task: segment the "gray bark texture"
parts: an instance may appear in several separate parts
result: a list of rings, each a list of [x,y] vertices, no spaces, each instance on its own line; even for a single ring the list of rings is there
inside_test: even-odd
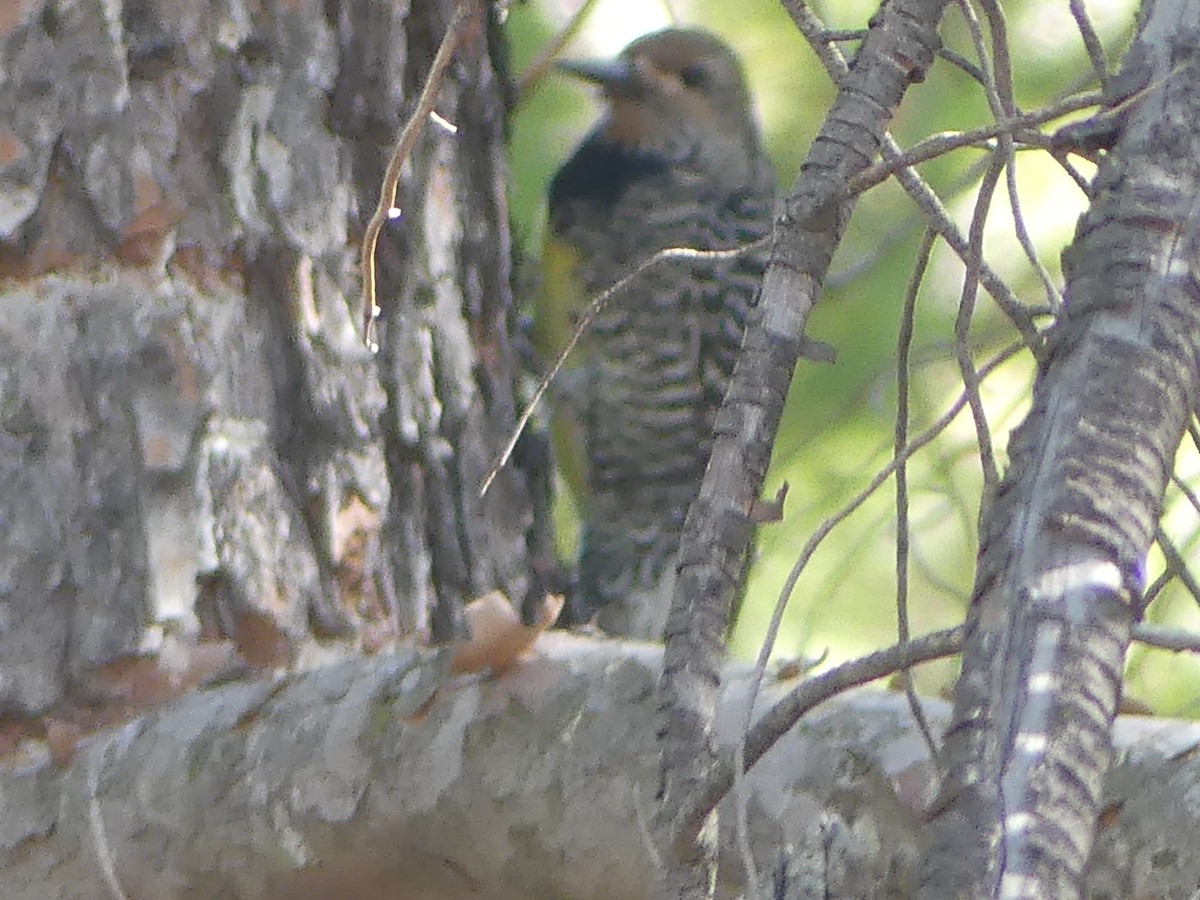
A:
[[[1114,103],[1130,97],[1129,109],[1094,126],[1119,128],[1119,136],[1095,177],[1091,207],[1079,223],[1074,244],[1064,255],[1068,304],[1047,337],[1030,415],[1010,439],[1010,468],[982,514],[979,558],[953,718],[945,746],[946,773],[932,828],[922,896],[935,900],[953,897],[1068,898],[1084,896],[1084,871],[1104,806],[1102,788],[1112,755],[1111,728],[1118,707],[1124,658],[1133,625],[1140,616],[1147,558],[1177,448],[1200,395],[1200,286],[1196,280],[1200,251],[1200,130],[1200,79],[1197,75],[1197,2],[1150,3],[1141,33],[1109,88]]]
[[[326,667],[273,682],[254,681],[193,693],[165,709],[95,737],[62,769],[45,754],[0,771],[0,898],[104,900],[119,896],[173,900],[354,897],[453,898],[656,898],[648,830],[655,802],[654,693],[662,652],[654,647],[557,635],[543,641],[540,654],[499,678],[446,680],[444,653],[388,655]],[[912,897],[920,847],[920,813],[937,780],[902,695],[865,690],[844,696],[809,715],[764,757],[746,780],[748,830],[760,881],[788,900]],[[1200,812],[1195,805],[1200,727],[1190,723],[1130,718],[1118,727],[1119,759],[1105,790],[1106,815],[1089,883],[1093,897],[1187,897],[1200,876]],[[741,666],[728,668],[716,719],[717,743],[726,750],[742,719],[749,672]],[[737,897],[742,861],[734,839],[732,805],[722,806],[718,898]],[[774,681],[759,700],[774,701],[795,685]],[[939,726],[945,721],[945,703],[928,709]]]
[[[404,169],[397,203],[405,213],[380,239],[381,353],[372,357],[358,335],[357,244],[396,134],[412,107],[455,4],[449,1],[328,3],[49,0],[5,6],[0,21],[0,404],[0,721],[23,733],[28,717],[53,715],[74,729],[121,717],[142,701],[236,672],[304,666],[392,646],[402,638],[446,638],[458,632],[462,602],[497,587],[519,602],[526,591],[531,503],[523,475],[509,466],[482,502],[477,488],[514,420],[514,379],[502,136],[504,94],[493,56],[487,6],[476,8],[438,97],[438,112],[460,126],[456,137],[428,129]]]
[[[0,898],[507,897],[651,897],[660,880],[702,892],[708,860],[687,858],[671,883],[653,835],[682,825],[684,857],[701,829],[685,815],[715,772],[726,772],[747,673],[718,665],[722,572],[685,586],[710,605],[676,610],[669,693],[684,712],[664,747],[654,743],[664,722],[656,684],[664,656],[653,647],[553,636],[535,658],[496,678],[449,677],[446,651],[413,652],[412,643],[459,635],[463,602],[495,588],[523,601],[541,538],[533,475],[509,466],[481,501],[477,488],[513,424],[515,367],[502,142],[506,84],[489,3],[470,12],[435,106],[459,131],[426,130],[400,175],[398,208],[379,245],[380,354],[367,353],[358,334],[357,245],[396,134],[413,107],[456,4],[450,1],[28,0],[0,7],[0,505]],[[1134,722],[1109,768],[1118,674],[1140,588],[1140,569],[1172,453],[1195,398],[1194,163],[1191,31],[1154,24],[1144,36],[1148,90],[1133,108],[1070,261],[1071,309],[1050,345],[1032,417],[1014,441],[1012,471],[986,518],[972,627],[931,841],[921,820],[937,781],[900,697],[862,692],[808,716],[756,765],[745,786],[749,846],[760,882],[784,899],[928,896],[1190,897],[1200,883],[1195,726]],[[719,444],[746,430],[753,468],[730,515],[721,491],[712,559],[739,559],[778,411],[724,413]],[[809,304],[846,210],[835,188],[790,211],[816,243],[782,249],[776,277],[799,282]],[[759,334],[762,355],[795,365],[807,309],[767,304],[776,337]],[[721,808],[716,894],[737,895],[744,860],[733,839],[734,809]],[[883,93],[862,89],[878,131],[904,85],[880,68]],[[904,22],[885,11],[898,42],[933,22],[940,4],[927,0]],[[931,40],[892,63],[923,66]],[[779,371],[761,382],[783,401]],[[685,566],[708,545],[690,538]]]
[[[696,808],[717,768],[718,757],[713,740],[713,720],[724,642],[742,565],[753,534],[752,512],[761,493],[792,374],[806,346],[805,326],[855,203],[844,191],[849,180],[870,165],[880,151],[889,120],[910,85],[923,80],[941,42],[937,30],[945,0],[899,0],[881,7],[851,67],[840,79],[838,96],[815,140],[776,225],[770,261],[726,398],[715,418],[713,452],[698,495],[689,512],[678,548],[679,570],[664,634],[666,646],[662,681],[660,806],[656,816],[656,834],[668,857],[660,877],[663,896],[698,899],[708,896],[715,856],[713,823],[707,809]]]

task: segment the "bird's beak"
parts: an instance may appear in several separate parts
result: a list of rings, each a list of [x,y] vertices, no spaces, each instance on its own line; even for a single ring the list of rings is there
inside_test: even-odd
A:
[[[558,62],[558,68],[569,74],[600,86],[608,96],[630,96],[638,93],[640,89],[640,81],[637,70],[628,60],[616,59],[611,61],[567,60]]]

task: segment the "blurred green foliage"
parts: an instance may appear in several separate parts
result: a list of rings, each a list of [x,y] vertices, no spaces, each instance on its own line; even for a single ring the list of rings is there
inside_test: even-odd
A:
[[[767,497],[785,480],[791,485],[782,522],[760,528],[754,571],[734,638],[734,653],[754,657],[788,572],[816,527],[858,493],[891,458],[897,395],[897,338],[903,302],[924,228],[921,215],[893,181],[863,196],[833,266],[826,292],[810,320],[809,334],[838,348],[836,365],[800,362],[777,443]],[[791,596],[776,653],[783,657],[827,653],[833,663],[896,641],[896,521],[894,481],[889,480],[818,547]],[[966,412],[909,463],[910,523],[909,606],[914,634],[960,622],[970,597],[982,476],[975,428]],[[783,191],[791,184],[834,94],[833,85],[779,3],[770,0],[672,2],[683,24],[707,27],[723,36],[743,58]],[[599,113],[591,91],[551,71],[522,96],[510,126],[511,205],[525,297],[533,292],[547,183]],[[910,441],[947,410],[962,390],[953,344],[964,266],[939,243],[919,292],[911,370]],[[1030,110],[1097,82],[1066,4],[1005,3],[1015,96],[1022,109]],[[1077,185],[1044,153],[1021,152],[1016,176],[1024,220],[1044,267],[1061,283],[1058,259],[1086,202]],[[904,147],[938,132],[976,127],[992,120],[984,93],[967,73],[940,59],[928,80],[909,91],[892,129]],[[1136,647],[1129,660],[1129,692],[1163,713],[1200,715],[1200,662]],[[632,36],[668,24],[666,8],[652,2],[601,0],[564,56],[612,56]],[[985,256],[1024,303],[1045,305],[1041,283],[1017,243],[1003,179],[992,201],[984,240]],[[1031,359],[1023,353],[984,382],[990,432],[1002,470],[1008,433],[1025,413],[1032,380]],[[976,200],[983,151],[966,148],[919,166],[966,234]],[[506,26],[515,72],[520,73],[565,22],[578,3],[530,0],[513,8]],[[982,289],[970,330],[976,368],[1017,337]],[[1094,23],[1113,62],[1129,40],[1134,3],[1093,4]],[[831,29],[862,29],[878,4],[865,0],[829,0],[813,7]],[[1167,527],[1186,557],[1197,541],[1196,512],[1176,490],[1169,497]],[[1200,628],[1196,603],[1174,586],[1151,609],[1149,620]],[[979,64],[960,7],[950,7],[942,28],[947,46]],[[948,691],[957,666],[947,661],[919,671],[918,686],[927,693]],[[1181,474],[1200,476],[1200,461],[1194,452],[1180,456]],[[559,510],[564,530],[573,528],[572,512]],[[1149,563],[1152,577],[1163,569],[1157,552]]]

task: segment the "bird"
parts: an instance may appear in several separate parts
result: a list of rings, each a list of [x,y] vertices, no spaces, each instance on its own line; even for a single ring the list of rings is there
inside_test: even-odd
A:
[[[713,420],[727,388],[769,252],[761,247],[732,259],[660,263],[644,271],[600,308],[566,363],[551,396],[551,432],[556,462],[580,516],[579,550],[569,605],[573,621],[592,620],[612,635],[661,640],[673,588],[677,547],[689,506],[696,497],[711,452]],[[553,360],[580,321],[591,300],[663,248],[728,249],[755,243],[771,231],[776,176],[763,148],[744,75],[736,55],[721,39],[701,29],[671,28],[637,38],[613,60],[560,62],[563,71],[600,87],[605,113],[550,181],[541,284],[532,317],[531,342],[539,359]]]

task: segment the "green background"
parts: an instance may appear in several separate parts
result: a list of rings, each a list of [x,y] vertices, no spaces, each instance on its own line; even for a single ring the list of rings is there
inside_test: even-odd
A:
[[[755,657],[781,588],[801,549],[818,524],[854,496],[891,457],[896,407],[896,352],[901,309],[924,228],[920,214],[892,181],[863,196],[832,268],[826,291],[810,320],[809,334],[837,348],[836,365],[800,362],[776,446],[766,497],[785,480],[791,485],[782,522],[760,527],[753,573],[732,645],[736,655]],[[826,665],[896,642],[895,487],[891,479],[821,544],[790,597],[776,656],[826,656]],[[910,617],[914,634],[961,622],[971,591],[982,478],[974,426],[964,411],[947,431],[910,462]],[[698,0],[670,5],[677,22],[716,31],[736,49],[744,63],[782,191],[793,182],[835,89],[778,2]],[[547,183],[600,112],[592,90],[551,70],[521,96],[510,126],[511,203],[522,297],[533,295]],[[910,439],[940,416],[962,390],[952,343],[964,272],[959,259],[938,243],[918,297],[911,365]],[[1030,110],[1096,82],[1066,5],[1031,2],[1005,4],[1015,94],[1021,109]],[[1060,256],[1087,201],[1075,183],[1044,152],[1020,152],[1016,169],[1021,209],[1040,259],[1061,287]],[[983,92],[965,73],[940,59],[927,81],[909,91],[892,127],[903,147],[938,132],[976,127],[991,120]],[[1200,660],[1134,646],[1128,662],[1127,695],[1163,714],[1200,715]],[[628,40],[672,21],[664,4],[598,0],[565,57],[614,56]],[[1003,181],[992,203],[984,243],[985,257],[1025,304],[1044,305],[1045,292],[1017,242]],[[1008,434],[1027,410],[1033,366],[1024,352],[983,384],[990,428],[1001,468]],[[530,0],[513,8],[505,24],[514,73],[521,73],[580,4]],[[965,234],[975,205],[982,150],[964,149],[919,166]],[[1010,325],[981,290],[970,335],[977,367],[1016,338]],[[1089,8],[1111,60],[1117,60],[1129,38],[1134,13],[1132,3],[1092,3]],[[1200,630],[1195,600],[1173,584],[1149,610],[1147,620]],[[1188,559],[1195,554],[1198,514],[1173,488],[1167,499],[1166,529]],[[841,0],[812,6],[831,29],[862,29],[876,4]],[[950,6],[942,30],[947,46],[977,62],[960,10]],[[952,684],[956,662],[926,665],[917,675],[920,690],[944,694]],[[1188,447],[1178,460],[1178,472],[1193,484],[1200,478],[1200,458]],[[567,544],[574,524],[568,504],[558,511]],[[1148,561],[1152,580],[1163,568],[1157,548]]]

